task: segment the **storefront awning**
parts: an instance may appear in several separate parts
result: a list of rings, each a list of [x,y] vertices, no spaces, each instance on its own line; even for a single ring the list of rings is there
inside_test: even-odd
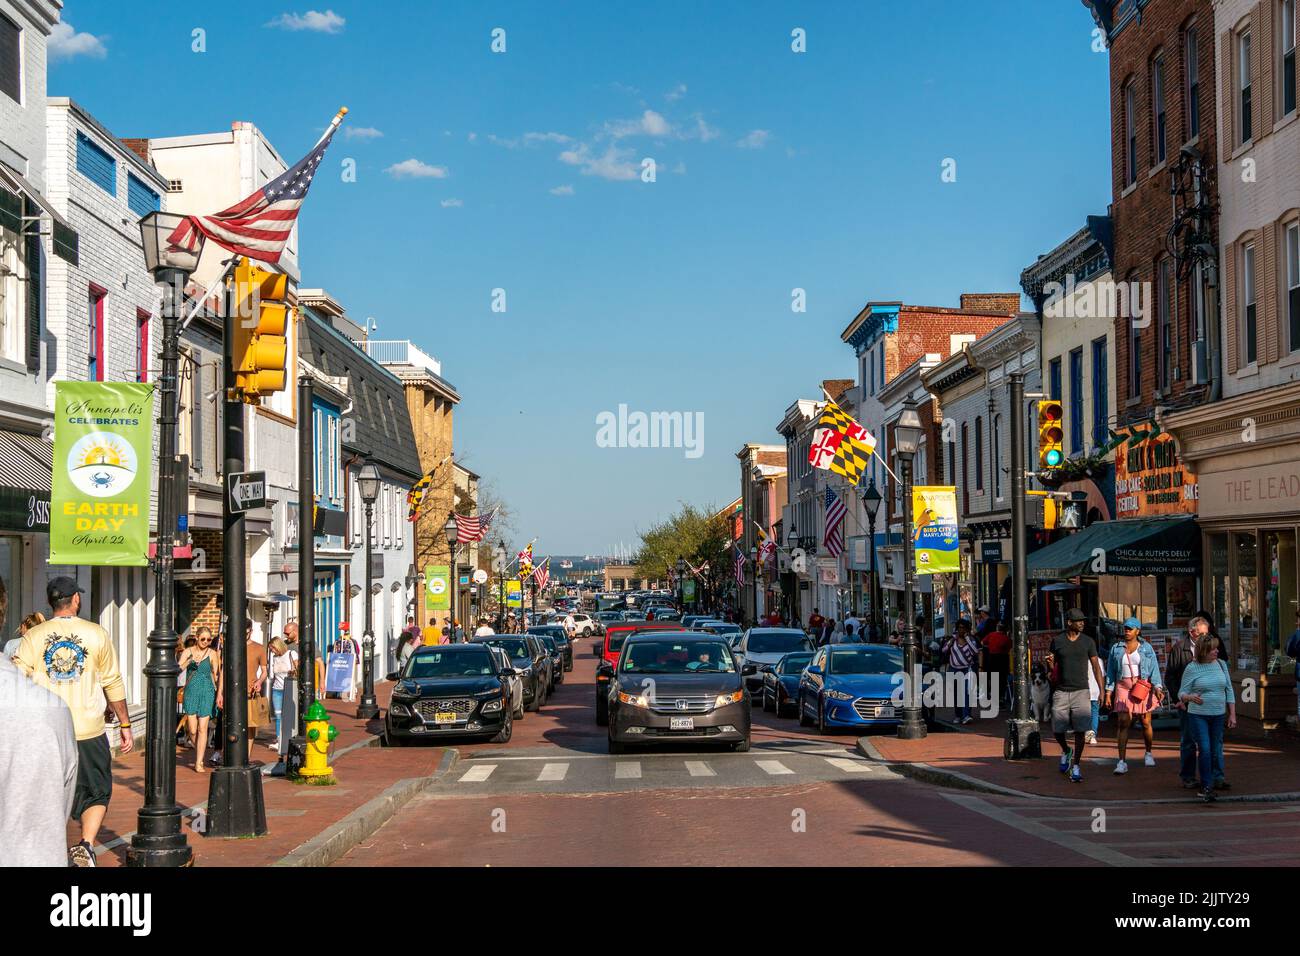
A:
[[[55,254],[75,267],[79,264],[79,237],[74,228],[60,215],[37,189],[15,170],[0,162],[0,185],[8,189],[10,193],[0,193],[0,225],[20,234],[25,232],[22,225],[24,215],[16,196],[24,195],[42,211],[51,221],[52,248]]]
[[[1096,522],[1084,529],[1028,555],[1028,570],[1030,579],[1061,580],[1083,574],[1107,574],[1127,576],[1165,575],[1196,575],[1200,569],[1200,533],[1194,517],[1169,517]]]
[[[0,531],[48,532],[50,495],[52,476],[52,448],[50,442],[39,436],[0,430]]]

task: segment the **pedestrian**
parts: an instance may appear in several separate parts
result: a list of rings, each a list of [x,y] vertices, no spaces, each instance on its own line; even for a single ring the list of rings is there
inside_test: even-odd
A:
[[[1141,635],[1141,621],[1130,616],[1123,623],[1124,640],[1113,643],[1108,654],[1105,678],[1105,703],[1116,716],[1118,759],[1114,772],[1118,776],[1127,772],[1126,751],[1130,730],[1135,717],[1141,725],[1145,747],[1144,765],[1154,768],[1152,714],[1163,698],[1164,689],[1154,648]]]
[[[1300,608],[1295,614],[1296,628],[1288,639],[1285,649],[1286,655],[1295,661],[1294,672],[1298,687],[1300,687]],[[1300,705],[1296,716],[1300,719]]]
[[[39,612],[33,612],[25,617],[20,623],[16,636],[5,643],[0,655],[7,659],[11,658],[17,651],[22,639],[26,632],[37,625],[45,622],[45,616]]]
[[[819,608],[814,608],[813,612],[808,621],[808,626],[809,632],[815,636],[819,635],[822,627],[824,623],[824,619],[820,612]]]
[[[208,742],[209,724],[216,711],[222,673],[220,652],[213,647],[213,636],[210,628],[203,626],[196,632],[194,645],[186,647],[178,660],[178,665],[186,677],[182,708],[195,752],[194,768],[196,773],[208,773],[204,758]]]
[[[846,633],[854,635],[853,640],[857,641],[862,639],[862,624],[856,613],[851,611],[849,617],[846,618],[844,624]]]
[[[282,723],[282,708],[286,679],[296,671],[296,654],[283,638],[277,637],[271,641],[269,666],[271,685],[270,701],[274,719],[275,741],[268,745],[273,749],[278,749]]]
[[[989,675],[996,683],[995,692],[999,702],[1010,706],[1011,690],[1010,670],[1012,643],[1010,637],[1002,628],[999,621],[990,619],[991,623],[980,643],[981,648],[979,665],[980,671]],[[968,631],[972,628],[969,620],[962,618],[957,623],[958,628],[964,624]]]
[[[954,702],[954,722],[968,725],[974,721],[971,711],[971,701],[976,691],[975,670],[981,651],[978,643],[971,634],[969,622],[961,618],[956,624],[954,635],[945,642],[941,650],[949,671],[957,675],[956,698]]]
[[[0,867],[34,866],[55,867],[67,865],[66,824],[75,801],[78,763],[76,736],[72,715],[67,705],[52,692],[36,685],[12,662],[7,651],[0,655],[0,768]],[[0,630],[8,617],[7,589],[0,577]]]
[[[1196,752],[1201,799],[1208,804],[1216,799],[1216,780],[1221,779],[1222,767],[1215,767],[1216,757],[1221,751],[1224,726],[1236,727],[1235,697],[1227,664],[1217,658],[1212,637],[1208,632],[1197,637],[1193,661],[1185,666],[1182,672],[1178,699],[1188,711],[1188,720]]]
[[[1082,632],[1087,617],[1077,608],[1072,608],[1066,613],[1065,632],[1055,637],[1044,660],[1049,670],[1056,674],[1052,699],[1053,732],[1062,751],[1059,772],[1068,773],[1072,782],[1081,782],[1080,763],[1085,745],[1085,736],[1091,725],[1091,705],[1087,672],[1091,668],[1099,686],[1105,684],[1095,642]],[[1072,748],[1066,737],[1071,730],[1074,738]]]
[[[94,846],[110,801],[112,790],[112,755],[105,728],[103,698],[107,701],[119,723],[121,754],[133,750],[133,737],[115,647],[104,628],[78,617],[83,591],[72,577],[58,576],[48,580],[46,591],[52,617],[27,631],[13,660],[21,672],[62,699],[72,713],[78,753],[77,783],[71,818],[80,822],[81,838],[68,852],[71,864],[80,867],[95,867]]]
[[[246,685],[248,700],[246,705],[247,715],[248,755],[251,762],[253,746],[259,729],[266,725],[267,708],[263,691],[269,672],[266,650],[261,643],[254,640],[251,622],[246,627]]]
[[[1188,719],[1188,711],[1180,696],[1183,671],[1195,659],[1195,643],[1201,636],[1209,634],[1210,624],[1207,618],[1196,616],[1188,622],[1186,633],[1167,650],[1163,684],[1170,699],[1174,702],[1179,715],[1180,729],[1180,761],[1179,776],[1183,789],[1196,789],[1196,749]]]
[[[486,618],[481,618],[479,624],[474,633],[474,637],[479,637],[492,636],[496,633]]]
[[[576,627],[576,622],[571,612],[567,612],[563,620],[563,625],[567,639],[571,642],[575,639]]]
[[[982,641],[993,628],[997,626],[997,622],[991,615],[991,610],[988,604],[978,607],[975,625],[976,627],[975,635],[976,639]]]

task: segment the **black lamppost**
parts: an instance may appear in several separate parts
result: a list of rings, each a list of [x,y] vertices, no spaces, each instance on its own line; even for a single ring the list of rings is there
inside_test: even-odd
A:
[[[449,548],[450,560],[450,586],[451,590],[450,607],[448,644],[455,640],[454,622],[457,618],[457,609],[459,592],[458,579],[458,571],[456,561],[457,556],[458,536],[457,521],[453,511],[449,515],[444,527]]]
[[[149,656],[143,671],[147,680],[145,768],[145,801],[137,816],[137,828],[127,852],[127,865],[155,867],[184,866],[192,863],[192,852],[181,826],[181,809],[176,802],[176,748],[174,731],[179,670],[174,625],[174,570],[173,543],[178,524],[175,472],[178,430],[179,316],[185,305],[185,281],[197,266],[205,236],[192,232],[194,248],[182,248],[171,243],[169,238],[186,219],[175,213],[152,212],[139,221],[145,263],[156,283],[164,287],[161,312],[162,325],[159,434],[155,623],[147,642]]]
[[[802,618],[798,603],[798,586],[797,575],[791,561],[788,565],[786,580],[790,582],[789,609],[792,626],[800,627]],[[797,530],[793,520],[787,530],[786,539],[786,550],[788,557],[791,557],[798,544]]]
[[[880,633],[878,620],[877,559],[875,527],[876,516],[882,500],[882,496],[876,486],[873,473],[862,499],[868,515],[870,547],[869,592],[870,614],[869,618],[871,630],[870,641],[878,642]]]
[[[756,545],[751,547],[750,553],[753,581],[753,601],[752,626],[758,626],[759,622],[758,617],[759,570],[758,561],[758,549]]]
[[[914,403],[909,399],[905,404],[899,419],[894,428],[894,446],[898,456],[902,479],[903,511],[904,605],[903,641],[905,682],[905,696],[901,721],[897,733],[900,739],[920,739],[928,735],[919,704],[921,689],[918,671],[919,667],[918,638],[916,630],[914,608],[914,573],[911,534],[913,517],[912,494],[914,458],[918,450],[922,432],[921,422]]]
[[[678,588],[678,607],[684,611],[685,594],[684,577],[686,566],[684,559],[679,556],[676,560],[675,565]]]
[[[496,568],[499,579],[499,596],[497,622],[496,629],[498,633],[503,633],[505,629],[505,588],[506,550],[503,538],[499,540],[496,550]]]
[[[370,719],[378,716],[379,710],[374,691],[373,667],[374,645],[372,591],[372,528],[373,506],[379,495],[381,479],[377,467],[369,461],[361,468],[356,480],[359,494],[364,505],[365,521],[365,545],[364,603],[365,629],[362,642],[363,662],[363,691],[356,714],[359,719]]]

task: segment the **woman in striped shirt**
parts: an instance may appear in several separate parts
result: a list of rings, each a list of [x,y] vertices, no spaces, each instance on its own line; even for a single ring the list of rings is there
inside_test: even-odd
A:
[[[1235,697],[1226,663],[1218,659],[1213,637],[1207,633],[1200,636],[1195,643],[1195,659],[1186,666],[1179,689],[1179,699],[1187,708],[1189,732],[1196,747],[1202,799],[1205,803],[1214,802],[1213,755],[1221,747],[1225,723],[1228,728],[1236,727]]]
[[[954,701],[954,721],[967,725],[973,721],[971,713],[971,702],[975,692],[975,683],[972,679],[980,650],[979,646],[970,633],[970,623],[965,619],[959,619],[956,623],[954,637],[947,642],[943,648],[949,671],[959,674],[958,699]]]

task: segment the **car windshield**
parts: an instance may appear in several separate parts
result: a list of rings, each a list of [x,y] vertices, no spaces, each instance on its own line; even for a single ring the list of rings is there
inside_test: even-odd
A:
[[[902,650],[897,648],[873,646],[831,650],[829,661],[829,672],[833,674],[892,674],[902,669]]]
[[[485,648],[481,650],[459,650],[455,652],[437,651],[420,651],[412,655],[407,662],[406,671],[403,676],[410,679],[419,679],[461,676],[489,676],[497,672],[491,655]]]
[[[781,654],[806,649],[810,647],[809,641],[803,632],[792,630],[787,631],[756,631],[750,633],[746,646],[747,653],[771,654]]]
[[[531,659],[532,654],[527,641],[521,638],[502,638],[487,642],[502,649],[513,658],[525,660]]]
[[[557,651],[555,640],[552,636],[545,634],[538,636],[547,647],[550,652],[554,653]]]
[[[810,662],[812,657],[812,653],[794,653],[786,655],[781,661],[779,669],[779,673],[787,675],[799,674]]]
[[[730,635],[739,633],[741,629],[739,625],[720,623],[709,623],[703,626],[703,629],[711,633],[723,635]]]
[[[657,641],[636,641],[627,648],[622,661],[621,671],[625,673],[682,674],[689,673],[734,673],[734,663],[730,652],[722,642],[687,642],[667,640]]]

